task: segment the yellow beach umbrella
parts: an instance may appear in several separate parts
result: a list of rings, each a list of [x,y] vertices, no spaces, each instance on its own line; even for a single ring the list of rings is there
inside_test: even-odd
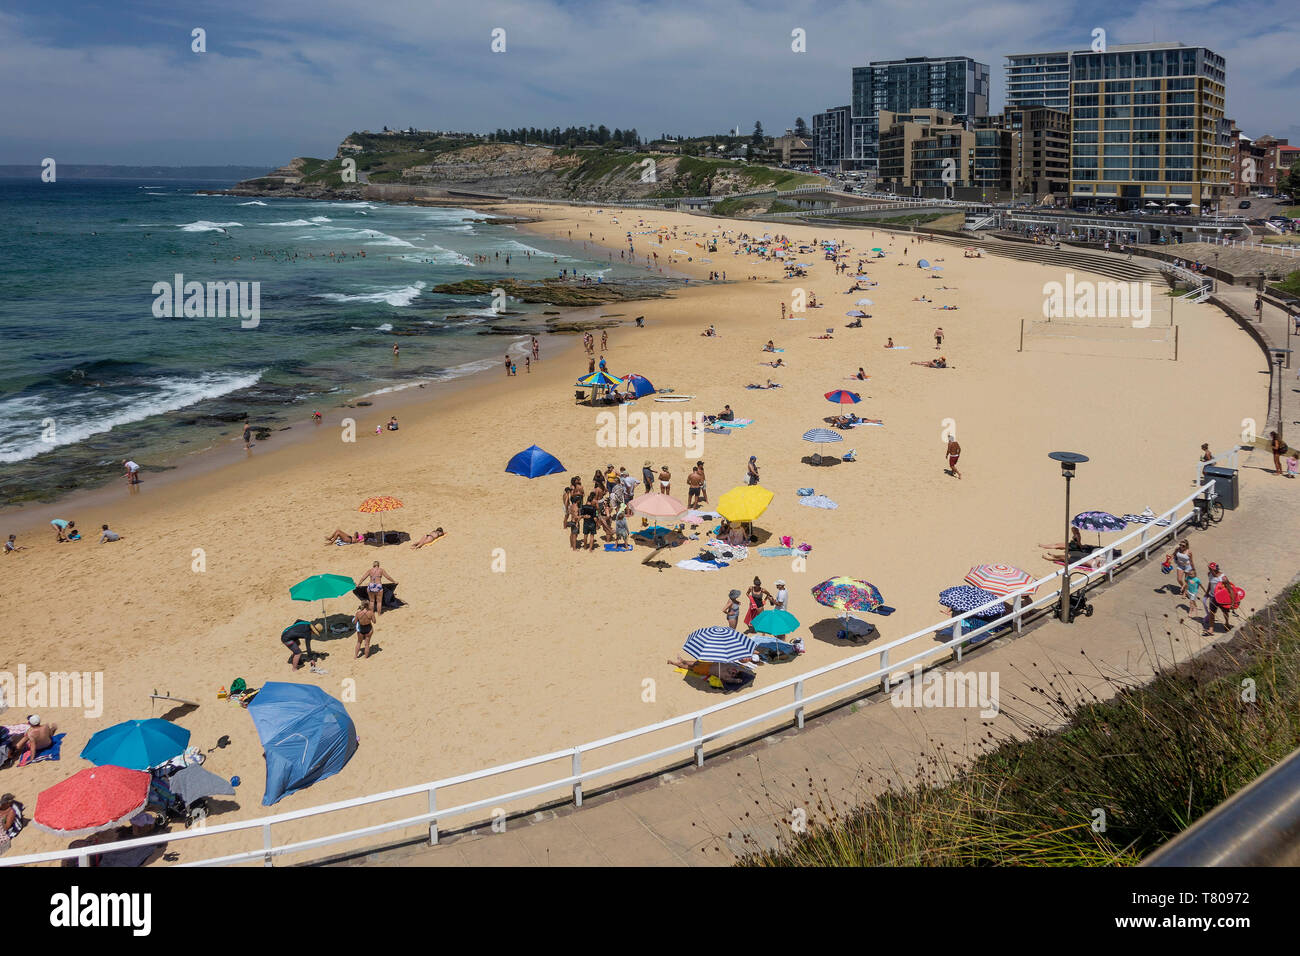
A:
[[[738,486],[723,494],[718,500],[717,512],[730,521],[744,523],[753,521],[762,515],[774,497],[774,493],[757,484],[749,486]]]

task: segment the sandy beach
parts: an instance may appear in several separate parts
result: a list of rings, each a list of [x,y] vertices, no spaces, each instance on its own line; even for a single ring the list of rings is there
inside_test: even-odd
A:
[[[604,246],[616,262],[631,230],[638,259],[657,252],[663,265],[694,278],[674,297],[602,309],[625,314],[604,353],[613,374],[636,373],[694,399],[676,406],[640,399],[630,411],[716,413],[727,403],[750,425],[726,435],[704,434],[702,449],[601,447],[596,408],[574,402],[573,381],[588,369],[582,349],[546,347],[530,374],[490,372],[454,387],[411,390],[364,409],[328,409],[325,422],[283,451],[261,445],[246,455],[236,433],[211,465],[170,483],[148,479],[134,495],[124,485],[75,502],[30,507],[4,523],[29,550],[3,560],[34,609],[18,611],[0,670],[103,672],[102,714],[47,707],[41,715],[67,733],[62,760],[3,770],[0,786],[34,809],[37,793],[88,765],[77,756],[93,732],[125,719],[150,716],[150,693],[168,693],[201,704],[178,718],[215,772],[244,782],[212,824],[298,809],[488,767],[664,720],[723,700],[670,668],[688,632],[722,620],[727,591],[784,578],[808,651],[792,662],[758,667],[757,688],[863,650],[807,630],[835,614],[810,598],[812,585],[839,574],[876,584],[896,614],[870,618],[889,641],[946,616],[935,596],[981,562],[1008,562],[1040,575],[1053,570],[1036,545],[1062,538],[1063,482],[1049,451],[1070,449],[1090,456],[1073,485],[1072,511],[1159,512],[1190,493],[1201,442],[1225,450],[1247,419],[1266,420],[1256,344],[1213,306],[1178,303],[1179,360],[1125,331],[1106,341],[1063,339],[1018,352],[1021,319],[1042,319],[1044,282],[1065,281],[1059,269],[991,257],[964,258],[960,247],[882,231],[732,221],[660,211],[518,206],[503,212],[543,218],[527,228],[539,235]],[[644,460],[671,467],[673,495],[685,501],[687,476],[696,457],[706,461],[710,504],[742,481],[751,454],[774,498],[758,527],[813,546],[801,571],[788,558],[751,556],[715,573],[674,567],[696,553],[695,542],[657,552],[571,551],[560,507],[561,487],[612,462],[639,476]],[[346,700],[362,743],[343,772],[264,809],[262,752],[249,714],[215,694],[238,676],[255,688],[270,680],[311,682]],[[316,642],[326,674],[290,671],[279,631],[321,609],[289,600],[289,586],[316,572],[359,576],[376,559],[397,580],[405,608],[380,616],[369,660],[354,659],[352,635]],[[815,250],[807,278],[784,280],[779,263],[734,251],[726,232],[845,240],[851,265],[878,246],[887,256],[867,263],[876,287],[859,293]],[[383,523],[417,537],[440,525],[448,535],[424,549],[326,546],[329,532],[378,529],[356,506],[371,495],[393,495],[406,503]],[[885,424],[846,431],[842,444],[812,447],[800,436],[839,410],[822,396],[840,387],[862,394],[852,411]],[[530,480],[503,472],[509,457],[534,443],[561,459],[567,474]],[[67,842],[30,827],[15,841],[15,855],[63,848]],[[814,292],[820,305],[795,322],[781,317],[795,288]],[[391,816],[392,807],[349,812],[329,825],[356,828]],[[56,545],[49,519],[74,519],[87,540]],[[816,468],[800,459],[827,448],[834,455],[855,448],[857,461]],[[277,829],[277,841],[325,833],[325,823],[309,820]],[[176,860],[215,855],[217,840],[173,845]],[[811,487],[838,503],[834,511],[799,506],[799,487]],[[944,472],[948,431],[961,442],[960,480]],[[847,313],[862,296],[873,300],[862,328],[846,329]],[[1168,324],[1169,300],[1153,294],[1153,328]],[[334,622],[355,610],[350,597],[329,602]],[[356,442],[341,441],[344,413],[356,419]],[[374,427],[394,413],[402,430],[376,436]],[[95,543],[104,522],[124,537],[113,544]],[[644,231],[661,227],[677,233],[660,246]],[[261,845],[253,832],[228,843],[230,849]],[[950,369],[912,365],[943,354]],[[914,267],[921,255],[944,269],[938,274]],[[11,706],[0,720],[20,724],[26,714]],[[721,238],[717,253],[703,249],[706,234]],[[782,388],[748,390],[770,379]],[[770,338],[783,353],[760,351]],[[870,380],[849,381],[861,366]]]

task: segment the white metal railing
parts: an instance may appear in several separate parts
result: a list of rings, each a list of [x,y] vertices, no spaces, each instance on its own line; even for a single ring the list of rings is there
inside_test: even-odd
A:
[[[1300,243],[1292,244],[1272,244],[1241,240],[1217,238],[1209,238],[1202,241],[1230,248],[1265,252],[1279,256],[1300,258]]]
[[[872,649],[707,708],[577,746],[462,775],[314,807],[254,819],[154,835],[92,847],[0,858],[0,867],[47,863],[76,858],[85,867],[91,855],[195,839],[206,839],[248,831],[261,831],[263,847],[182,864],[186,866],[210,866],[257,862],[271,866],[275,857],[383,835],[412,827],[427,827],[429,845],[437,844],[439,821],[562,790],[569,790],[575,806],[581,807],[584,785],[593,780],[652,765],[689,750],[698,766],[704,765],[706,745],[771,726],[772,721],[791,719],[801,729],[808,708],[845,701],[847,695],[863,695],[873,683],[886,693],[915,665],[924,668],[948,661],[934,659],[936,652],[948,649],[960,663],[965,646],[1008,626],[1020,633],[1027,616],[1058,604],[1062,577],[1069,574],[1071,592],[1105,578],[1113,582],[1116,571],[1147,556],[1166,538],[1174,535],[1194,514],[1193,500],[1214,486],[1208,482],[1151,522],[1021,590],[997,599],[1011,605],[1011,613],[963,633],[961,623],[985,609],[974,609]],[[329,813],[345,811],[422,794],[427,798],[428,811],[386,822],[276,846],[271,827]],[[437,807],[439,791],[556,762],[569,761],[569,772],[549,780],[443,808]],[[600,766],[584,768],[584,758],[599,750],[667,730],[687,727],[689,735],[675,743]],[[787,694],[792,698],[755,715],[707,731],[704,721],[763,699]],[[823,676],[846,671],[873,659],[879,666],[811,695],[804,692],[807,683]],[[953,629],[944,643],[924,642],[921,650],[910,654],[900,648],[946,629]],[[1021,598],[1054,583],[1053,592],[1022,605]],[[1158,527],[1155,520],[1169,519],[1169,526]],[[892,651],[904,656],[891,660]]]

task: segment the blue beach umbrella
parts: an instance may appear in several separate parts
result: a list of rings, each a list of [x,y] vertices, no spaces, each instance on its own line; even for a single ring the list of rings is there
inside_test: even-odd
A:
[[[939,603],[958,613],[962,613],[996,603],[975,615],[984,618],[995,618],[1005,613],[1005,607],[1001,596],[989,591],[968,584],[947,588],[939,593]]]
[[[134,770],[145,770],[158,765],[184,752],[190,738],[190,731],[162,719],[128,720],[127,721],[102,730],[92,736],[79,756],[98,766],[112,765]]]
[[[815,443],[828,443],[841,442],[844,440],[842,435],[838,432],[830,429],[822,428],[814,428],[803,434],[803,440]]]
[[[683,646],[683,650],[698,660],[708,662],[735,662],[749,658],[754,653],[755,643],[753,639],[731,628],[719,625],[700,629],[690,634]]]
[[[341,771],[357,748],[358,740],[354,725],[343,704],[316,686],[283,682],[268,682],[257,694],[248,706],[265,754],[267,779],[263,805],[271,806],[282,798]]]
[[[924,259],[917,260],[917,268],[929,268],[931,264],[928,260]]]
[[[505,470],[509,473],[521,475],[529,479],[564,472],[565,468],[557,459],[536,445],[533,445],[515,455],[508,462]]]

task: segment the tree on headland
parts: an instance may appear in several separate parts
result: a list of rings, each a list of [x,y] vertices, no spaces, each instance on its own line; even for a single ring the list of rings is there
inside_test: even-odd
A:
[[[751,139],[751,144],[756,147],[762,147],[764,143],[765,137],[762,126],[761,121],[756,121]]]
[[[796,117],[793,131],[795,136],[801,137],[806,137],[809,135],[809,131],[805,121],[802,117]]]

